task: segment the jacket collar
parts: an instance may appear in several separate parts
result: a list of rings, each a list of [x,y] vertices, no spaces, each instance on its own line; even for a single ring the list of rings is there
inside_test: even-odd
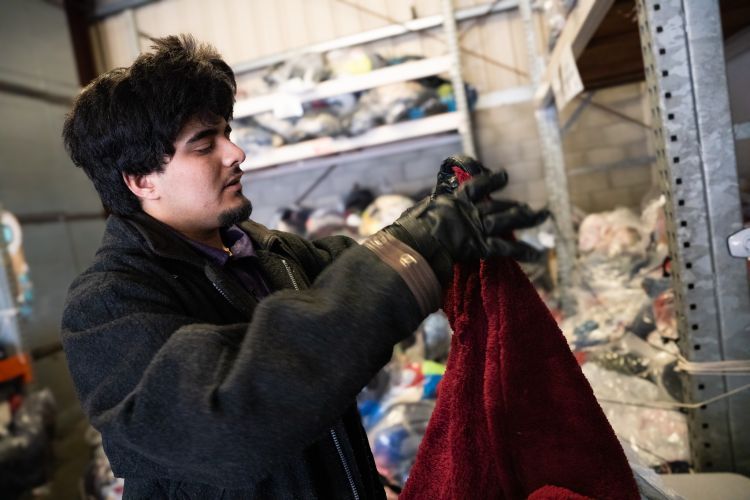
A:
[[[176,234],[174,229],[143,212],[139,212],[126,217],[114,215],[112,217],[119,219],[136,230],[150,250],[160,257],[178,260],[203,267],[204,260],[190,244]],[[247,233],[260,250],[270,250],[282,242],[280,238],[266,227],[253,221],[246,221],[237,225]]]

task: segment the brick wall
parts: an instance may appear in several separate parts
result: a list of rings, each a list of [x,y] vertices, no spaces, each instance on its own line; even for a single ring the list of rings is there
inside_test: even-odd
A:
[[[509,184],[501,196],[526,202],[535,207],[540,207],[546,204],[547,195],[544,180],[542,157],[537,132],[533,105],[529,102],[478,110],[474,115],[475,139],[479,158],[489,169],[505,168],[509,175]]]
[[[608,210],[620,206],[625,206],[638,209],[643,198],[651,189],[654,154],[650,144],[648,130],[644,127],[626,120],[589,104],[564,133],[563,142],[571,203],[588,212]],[[593,94],[592,102],[604,105],[639,121],[644,122],[644,87],[639,83],[601,90]],[[564,126],[576,112],[578,102],[574,101],[561,114],[561,122]]]

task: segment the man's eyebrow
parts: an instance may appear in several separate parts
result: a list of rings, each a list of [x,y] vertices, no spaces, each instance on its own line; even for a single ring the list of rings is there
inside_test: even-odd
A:
[[[216,127],[210,128],[203,129],[197,132],[190,137],[186,142],[187,144],[191,144],[199,141],[204,138],[214,136],[218,134],[218,131]]]

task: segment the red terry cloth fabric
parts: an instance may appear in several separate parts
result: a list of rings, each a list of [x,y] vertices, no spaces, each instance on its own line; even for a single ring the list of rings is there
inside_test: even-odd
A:
[[[634,478],[623,451],[555,321],[518,265],[509,258],[495,258],[487,261],[456,265],[453,284],[444,297],[444,307],[454,331],[446,372],[440,386],[437,404],[400,499],[508,499],[531,498],[535,500],[638,499],[639,495]]]

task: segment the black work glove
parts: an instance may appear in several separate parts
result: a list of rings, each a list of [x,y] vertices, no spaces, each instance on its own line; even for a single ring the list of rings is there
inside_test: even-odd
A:
[[[403,214],[397,221],[385,230],[416,250],[428,260],[442,284],[447,283],[451,279],[453,262],[469,261],[504,255],[522,261],[537,261],[541,254],[531,246],[512,239],[512,230],[532,227],[544,221],[549,215],[548,210],[534,211],[525,205],[510,201],[492,200],[488,195],[501,189],[507,184],[508,176],[504,171],[492,174],[484,169],[460,186],[452,195],[447,187],[456,182],[444,175],[442,186],[440,177],[434,194]],[[441,168],[441,174],[447,174],[448,168]]]
[[[473,158],[465,155],[453,155],[446,158],[442,163],[438,172],[436,185],[433,191],[433,198],[441,194],[452,194],[458,189],[459,185],[456,173],[452,170],[456,166],[473,177],[485,174],[489,174],[493,173],[481,163]]]

